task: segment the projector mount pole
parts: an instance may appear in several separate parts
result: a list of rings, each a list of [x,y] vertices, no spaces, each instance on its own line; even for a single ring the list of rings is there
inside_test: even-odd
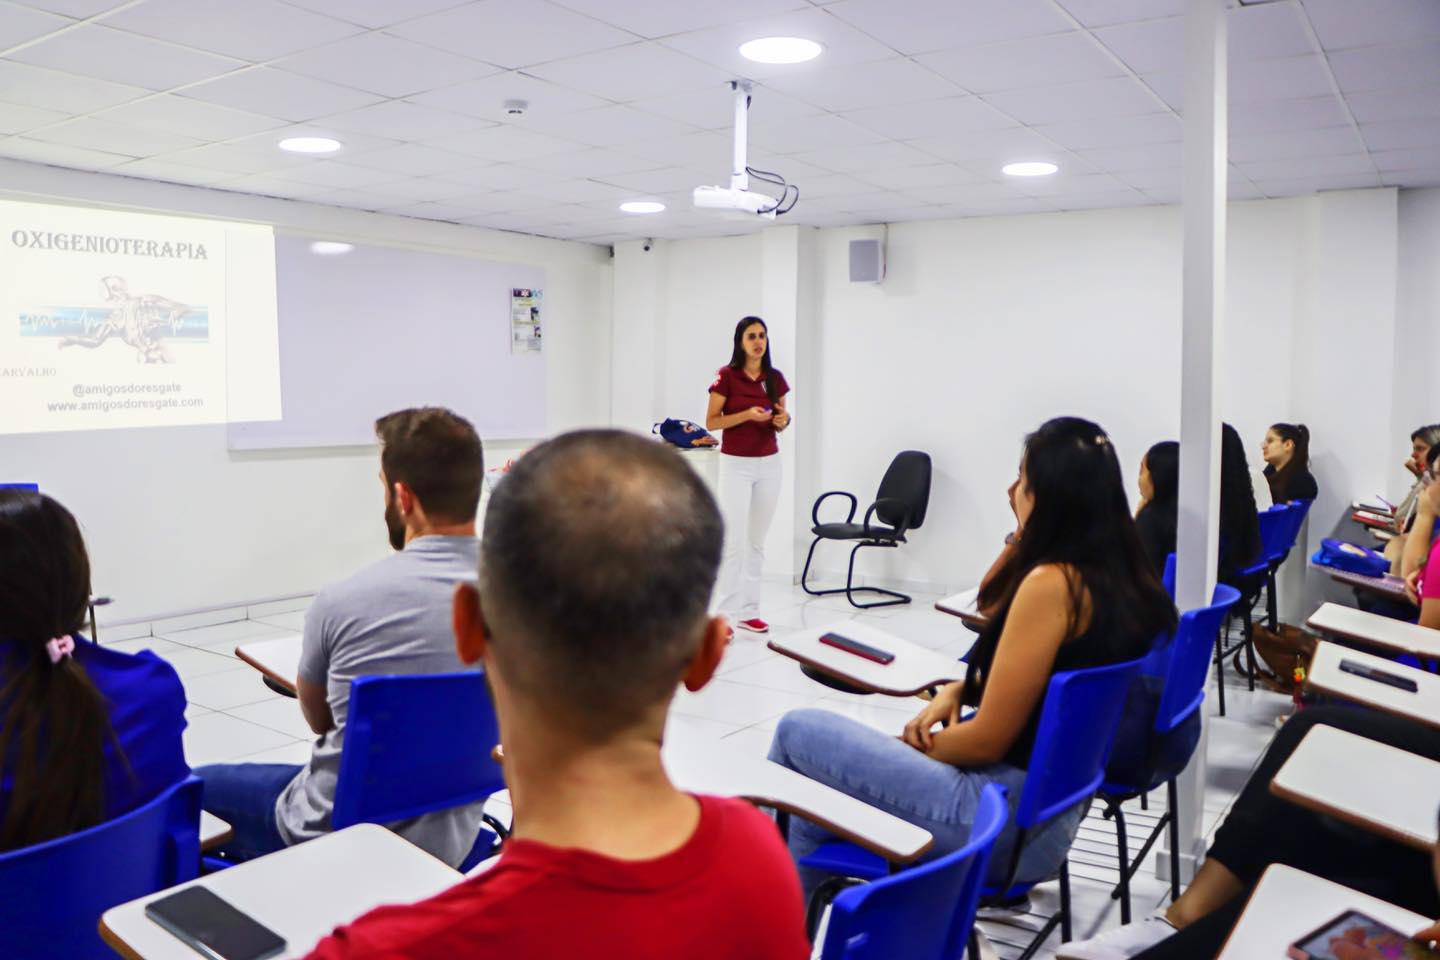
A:
[[[734,113],[734,143],[732,163],[731,190],[748,191],[749,183],[746,158],[747,146],[748,107],[752,84],[747,80],[731,80],[730,85],[735,94]]]

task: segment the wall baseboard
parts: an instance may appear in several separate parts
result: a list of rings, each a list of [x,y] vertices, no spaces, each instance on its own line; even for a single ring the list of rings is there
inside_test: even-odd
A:
[[[240,603],[173,611],[154,616],[112,621],[98,620],[98,632],[103,642],[110,643],[161,635],[196,628],[271,616],[306,609],[315,594],[305,593],[253,600]]]

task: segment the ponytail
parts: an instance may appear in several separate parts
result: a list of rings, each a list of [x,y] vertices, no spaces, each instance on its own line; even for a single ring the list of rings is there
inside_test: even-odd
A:
[[[1289,493],[1295,478],[1301,474],[1309,472],[1309,448],[1310,434],[1308,428],[1303,424],[1275,423],[1270,428],[1282,441],[1293,443],[1293,451],[1290,459],[1283,468],[1276,471],[1270,482],[1273,500],[1278,503],[1288,502],[1291,498]]]

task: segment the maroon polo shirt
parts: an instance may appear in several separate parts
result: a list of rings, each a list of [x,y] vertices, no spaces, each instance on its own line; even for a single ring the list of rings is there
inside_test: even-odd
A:
[[[759,380],[752,380],[743,370],[736,370],[728,365],[720,368],[709,389],[709,393],[721,395],[726,400],[721,412],[726,415],[733,415],[757,406],[771,411],[772,404],[766,392],[763,374]],[[747,421],[722,431],[721,452],[732,456],[754,457],[769,456],[779,452],[775,429],[771,422]],[[779,370],[774,370],[777,379],[778,395],[781,399],[789,393],[788,384]]]

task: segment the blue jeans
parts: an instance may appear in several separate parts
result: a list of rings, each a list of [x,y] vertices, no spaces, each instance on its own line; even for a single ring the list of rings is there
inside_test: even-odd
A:
[[[206,765],[193,771],[204,783],[202,808],[232,825],[235,832],[234,838],[216,851],[227,860],[244,861],[286,848],[287,844],[278,831],[275,818],[275,807],[281,793],[302,769],[300,765],[243,763]]]
[[[993,782],[1007,787],[1010,817],[998,840],[987,875],[987,886],[1006,882],[1016,831],[1013,818],[1027,772],[1004,763],[965,769],[930,758],[903,742],[848,718],[815,708],[792,711],[783,717],[772,740],[769,759],[930,831],[935,843],[922,860],[933,859],[962,847],[968,842],[982,789]],[[1084,813],[1084,803],[1052,819],[1027,839],[1016,878],[1017,882],[1037,882],[1054,875],[1064,860]],[[808,821],[791,818],[788,846],[797,861],[835,837],[828,830]],[[806,896],[826,877],[821,871],[799,869]]]

